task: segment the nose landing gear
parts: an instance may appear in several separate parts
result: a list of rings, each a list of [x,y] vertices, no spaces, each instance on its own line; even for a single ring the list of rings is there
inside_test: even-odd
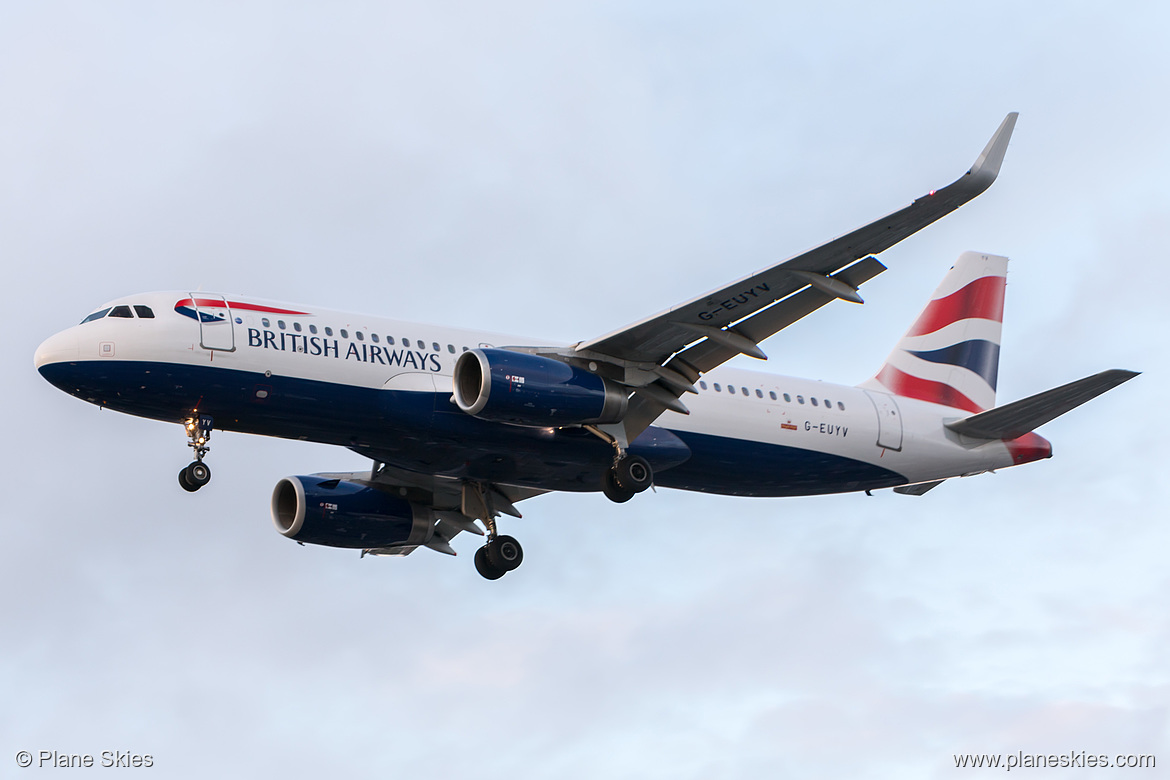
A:
[[[178,473],[178,480],[183,489],[193,493],[211,480],[211,470],[202,460],[210,448],[207,443],[211,436],[213,421],[212,417],[207,415],[201,415],[196,418],[188,420],[185,426],[190,440],[187,445],[193,449],[195,459]]]

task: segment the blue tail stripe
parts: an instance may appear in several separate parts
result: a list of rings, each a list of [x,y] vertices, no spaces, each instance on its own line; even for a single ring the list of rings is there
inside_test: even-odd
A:
[[[982,377],[992,389],[996,389],[1000,346],[985,340],[971,340],[952,345],[944,348],[930,351],[908,351],[917,357],[932,362],[959,366],[965,368]]]

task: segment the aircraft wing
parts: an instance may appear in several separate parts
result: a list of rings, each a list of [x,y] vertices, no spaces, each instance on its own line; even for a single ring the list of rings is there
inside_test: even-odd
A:
[[[686,413],[679,398],[685,392],[694,392],[692,385],[699,375],[742,353],[765,359],[757,343],[837,298],[860,303],[857,287],[886,269],[874,256],[953,211],[986,190],[998,175],[1018,114],[1008,114],[968,172],[948,186],[928,193],[904,208],[813,249],[604,336],[577,344],[562,358],[599,362],[620,369],[619,379],[634,388],[635,395],[623,425],[625,435],[632,440],[667,408]]]
[[[435,524],[426,541],[421,544],[363,550],[363,555],[406,556],[421,546],[449,555],[456,555],[449,542],[462,531],[480,535],[484,533],[474,521],[503,514],[521,517],[514,504],[549,491],[498,484],[470,483],[456,478],[412,472],[376,461],[372,470],[352,473],[321,474],[322,477],[340,479],[392,492],[414,503],[429,507],[434,512]],[[355,450],[369,458],[369,452]]]

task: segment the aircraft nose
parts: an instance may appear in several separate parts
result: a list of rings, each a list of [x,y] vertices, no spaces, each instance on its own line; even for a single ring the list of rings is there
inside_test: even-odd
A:
[[[34,366],[43,374],[44,367],[52,364],[72,361],[76,361],[79,356],[79,348],[77,334],[72,328],[49,337],[39,345],[34,355]]]

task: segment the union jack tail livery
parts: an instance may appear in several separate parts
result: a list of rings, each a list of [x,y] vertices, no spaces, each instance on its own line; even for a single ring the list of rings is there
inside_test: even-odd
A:
[[[860,386],[975,413],[991,409],[995,402],[1007,265],[1007,257],[965,251],[945,276],[929,303],[889,356],[877,375]]]

